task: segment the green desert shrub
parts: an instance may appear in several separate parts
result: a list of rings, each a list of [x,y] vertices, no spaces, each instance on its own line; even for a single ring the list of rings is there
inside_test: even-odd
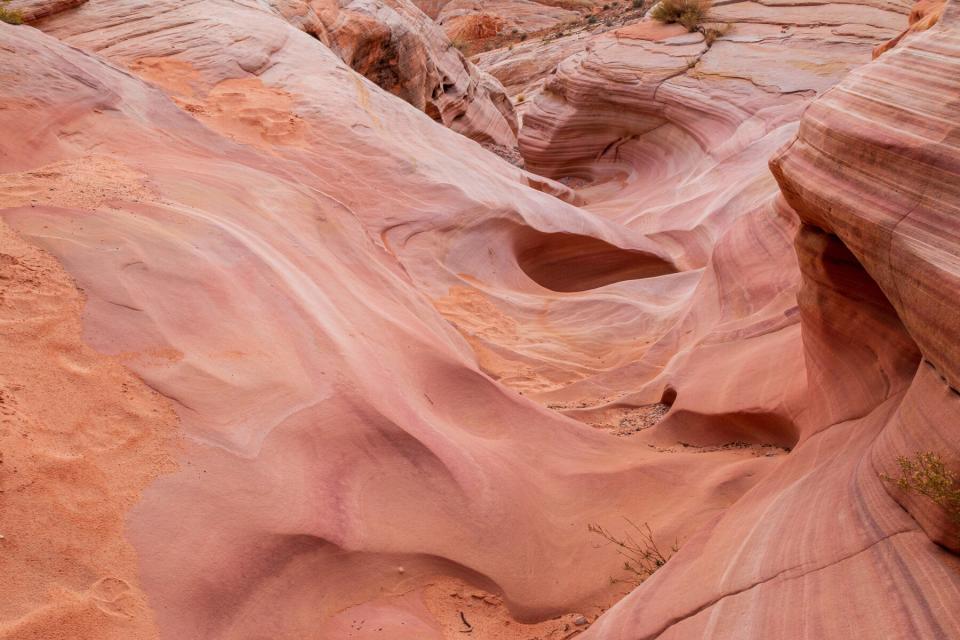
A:
[[[701,23],[705,21],[711,5],[710,0],[661,0],[652,10],[650,15],[654,19],[667,24],[676,23],[681,24],[691,32],[696,31]]]
[[[900,456],[896,459],[901,474],[897,478],[881,475],[882,480],[894,483],[901,490],[923,496],[932,501],[943,509],[952,523],[960,525],[960,479],[957,474],[947,467],[940,455],[933,452],[916,452],[913,457]]]

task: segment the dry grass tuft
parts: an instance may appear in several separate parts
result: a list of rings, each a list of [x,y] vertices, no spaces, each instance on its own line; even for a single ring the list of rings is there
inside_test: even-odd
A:
[[[9,0],[0,0],[0,21],[9,24],[18,25],[23,24],[23,17],[21,12],[17,10],[12,10],[5,7]]]
[[[630,527],[622,536],[617,536],[599,524],[588,524],[588,530],[592,533],[597,534],[608,542],[615,545],[619,554],[625,558],[623,568],[629,575],[624,579],[611,578],[611,582],[626,582],[631,584],[638,585],[666,563],[672,555],[678,551],[679,547],[676,541],[671,545],[668,556],[663,553],[655,541],[651,529],[646,522],[642,527],[628,519],[624,518]]]
[[[708,47],[712,45],[718,37],[722,37],[728,33],[732,27],[731,23],[726,23],[722,25],[712,26],[703,26],[697,29],[704,35],[705,42]]]
[[[666,24],[677,23],[682,25],[691,32],[697,31],[700,24],[706,20],[708,11],[713,3],[709,0],[662,0],[653,8],[650,14],[652,18]]]

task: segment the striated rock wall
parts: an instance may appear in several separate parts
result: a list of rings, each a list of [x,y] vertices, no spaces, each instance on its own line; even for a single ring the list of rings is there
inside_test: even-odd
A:
[[[842,243],[862,272],[859,279],[871,285],[879,302],[858,301],[854,306],[875,319],[883,318],[894,334],[881,341],[882,331],[860,333],[859,341],[871,353],[878,379],[870,386],[874,394],[909,386],[908,397],[924,404],[923,415],[900,411],[887,432],[874,450],[872,463],[882,472],[894,475],[895,456],[930,450],[940,452],[955,466],[960,466],[960,450],[956,442],[956,425],[948,418],[958,406],[960,379],[956,349],[958,330],[955,303],[960,285],[960,237],[954,229],[960,206],[958,183],[958,129],[953,122],[956,106],[942,97],[956,94],[959,88],[956,70],[960,31],[956,8],[948,5],[938,26],[920,36],[911,37],[864,69],[858,71],[808,109],[796,139],[770,162],[786,197],[808,230],[804,234],[825,233],[833,244]],[[928,501],[897,495],[935,540],[956,550],[960,548],[957,526],[951,527]],[[855,402],[850,412],[862,414],[882,400],[848,388],[844,377],[823,371],[823,400],[826,405]],[[813,415],[828,423],[839,417],[834,409]],[[872,312],[877,303],[887,306],[885,315]],[[884,354],[899,354],[892,362]]]
[[[910,12],[907,29],[891,40],[876,47],[873,55],[876,57],[893,48],[903,39],[911,35],[928,29],[936,24],[942,14],[946,4],[945,0],[917,0]]]
[[[910,38],[872,64],[862,67],[809,106],[795,138],[770,160],[785,199],[802,223],[795,242],[803,279],[799,302],[808,385],[807,408],[798,420],[801,436],[786,462],[686,546],[670,564],[603,617],[585,638],[785,637],[790,638],[837,637],[851,633],[868,637],[951,637],[958,634],[960,586],[957,556],[957,527],[933,501],[898,489],[882,476],[897,476],[896,457],[933,450],[954,470],[960,468],[957,434],[960,394],[956,393],[952,334],[957,330],[957,316],[949,307],[956,294],[960,238],[954,233],[958,200],[954,105],[942,97],[956,93],[960,16],[948,6],[936,28]],[[746,521],[753,523],[746,538],[738,528]],[[677,594],[679,598],[666,603],[663,593]]]
[[[382,0],[378,2],[301,0],[274,0],[270,4],[295,25],[318,38],[350,66],[389,92],[395,94],[447,126],[479,142],[508,147],[515,147],[517,127],[516,117],[511,103],[497,81],[468,62],[436,25],[409,0]]]
[[[842,12],[829,3],[781,8],[772,16],[751,3],[733,2],[712,8],[708,26],[723,32],[710,46],[701,33],[688,33],[678,25],[665,26],[649,21],[621,28],[592,41],[588,49],[563,61],[525,115],[520,149],[532,170],[552,177],[573,176],[591,180],[595,166],[614,163],[651,132],[662,127],[689,138],[699,147],[698,154],[716,154],[745,146],[777,125],[795,120],[806,101],[829,88],[853,68],[868,61],[873,47],[901,30],[907,4],[876,6],[866,3],[850,5]]]
[[[25,27],[0,27],[0,216],[19,236],[0,230],[1,309],[8,319],[0,359],[5,485],[17,508],[1,539],[17,579],[5,585],[0,634],[5,640],[70,636],[200,639],[392,637],[434,640],[465,637],[558,638],[589,625],[585,639],[706,638],[954,637],[960,633],[960,569],[943,512],[881,480],[901,454],[932,449],[956,466],[955,237],[957,20],[949,5],[939,23],[837,82],[904,27],[905,3],[781,6],[733,3],[714,9],[734,27],[708,46],[702,36],[644,22],[596,40],[559,69],[523,137],[533,165],[567,185],[511,167],[362,76],[320,40],[341,34],[349,60],[376,60],[348,40],[352,15],[325,26],[315,3],[92,1]],[[636,590],[623,583],[622,558],[586,530],[596,522],[616,531],[624,516],[650,525],[660,543],[679,542],[681,551]]]
[[[393,93],[447,126],[479,142],[506,147],[514,147],[518,124],[512,105],[498,82],[463,58],[438,26],[409,0],[384,0],[374,3],[348,1],[276,0],[271,4],[293,23],[318,38],[353,68],[389,92]]]
[[[452,40],[467,41],[486,38],[500,34],[517,34],[534,32],[550,28],[562,23],[576,21],[582,18],[580,13],[559,7],[552,7],[530,0],[503,0],[487,1],[480,5],[471,0],[453,0],[447,2],[435,18]]]
[[[4,207],[2,215],[23,237],[56,257],[87,295],[82,336],[96,350],[116,357],[175,408],[185,443],[177,471],[150,485],[129,512],[127,530],[150,609],[116,623],[130,631],[151,615],[162,638],[207,638],[376,636],[382,628],[426,638],[458,637],[463,600],[479,590],[493,601],[469,617],[522,635],[534,621],[558,632],[576,611],[594,616],[625,590],[609,580],[622,566],[614,548],[597,549],[586,524],[619,522],[623,514],[641,514],[666,538],[686,538],[781,462],[748,448],[659,452],[647,439],[624,440],[548,409],[525,390],[564,389],[569,381],[609,371],[611,382],[686,310],[701,273],[678,273],[673,254],[620,223],[579,208],[570,189],[507,165],[360,76],[314,38],[258,7],[215,1],[165,5],[91,0],[81,9],[40,22],[47,33],[2,25],[1,63],[15,72],[0,77],[3,130],[32,133],[0,137],[0,173],[28,182],[30,202]],[[45,591],[19,592],[3,619],[7,636],[51,602]],[[578,277],[545,284],[570,292],[547,289],[530,249],[539,246],[555,261],[576,263]],[[70,582],[50,578],[51,587],[82,592],[110,576],[111,566],[96,563]],[[113,168],[86,186],[60,165],[85,166],[90,155],[105,156]],[[56,544],[69,544],[73,528],[65,521],[46,534]],[[755,310],[749,301],[724,315],[731,323]],[[746,231],[728,240],[733,256],[752,238]],[[568,398],[598,403],[598,393],[573,391]],[[705,313],[696,337],[710,333],[714,319]],[[56,558],[44,557],[44,575],[56,576]],[[714,289],[705,285],[698,295],[711,301]],[[490,337],[493,349],[471,342]]]
[[[7,9],[18,13],[24,22],[29,24],[42,18],[74,8],[86,2],[86,0],[11,0],[3,5]]]

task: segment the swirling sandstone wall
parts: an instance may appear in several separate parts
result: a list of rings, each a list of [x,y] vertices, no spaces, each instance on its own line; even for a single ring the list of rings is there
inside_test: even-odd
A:
[[[901,2],[779,6],[737,1],[714,9],[733,28],[715,41],[645,22],[593,39],[559,68],[529,112],[521,143],[537,175],[509,165],[356,72],[333,42],[354,16],[331,23],[329,48],[301,14],[267,2],[92,0],[27,26],[0,29],[0,218],[0,273],[3,490],[15,510],[0,531],[13,578],[1,582],[0,638],[437,638],[481,638],[698,638],[951,637],[960,634],[960,567],[943,512],[881,480],[900,454],[932,449],[957,465],[957,262],[957,11],[948,5],[935,27],[909,34],[870,65],[871,50],[902,32],[909,7]],[[624,516],[649,524],[663,545],[678,539],[681,550],[638,589],[624,584],[621,558],[586,530],[592,522],[616,529]]]

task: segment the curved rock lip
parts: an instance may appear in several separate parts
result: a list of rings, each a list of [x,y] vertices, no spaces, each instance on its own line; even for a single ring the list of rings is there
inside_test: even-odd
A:
[[[532,279],[545,288],[560,292],[570,292],[585,291],[621,281],[649,278],[676,273],[676,268],[667,260],[647,252],[619,248],[597,238],[562,232],[546,234],[531,230],[517,238],[515,246],[519,266]]]

